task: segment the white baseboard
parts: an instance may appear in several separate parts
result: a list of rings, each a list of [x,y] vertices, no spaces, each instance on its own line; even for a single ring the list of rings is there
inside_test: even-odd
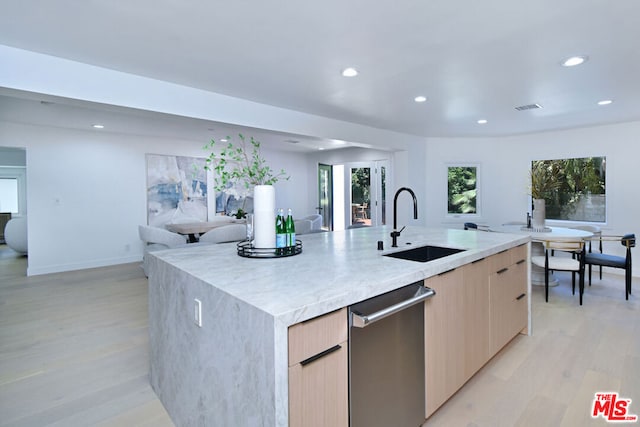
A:
[[[78,263],[60,264],[56,265],[42,266],[35,268],[27,267],[27,276],[33,276],[46,274],[63,272],[95,268],[137,262],[142,262],[142,255],[133,255],[127,257],[107,259],[90,261]]]

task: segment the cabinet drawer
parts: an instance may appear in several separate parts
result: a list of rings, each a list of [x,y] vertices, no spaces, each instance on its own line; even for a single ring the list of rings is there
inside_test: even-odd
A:
[[[524,244],[509,250],[511,260],[511,264],[521,264],[525,262],[526,262],[527,256],[527,246],[528,245]]]
[[[349,427],[348,382],[348,356],[347,341],[340,343],[341,348],[312,363],[303,366],[299,363],[289,367],[289,427]]]
[[[504,251],[500,252],[491,256],[487,258],[489,265],[489,273],[492,274],[504,269],[511,265],[511,254],[509,249]]]
[[[526,263],[519,263],[511,266],[503,270],[490,275],[491,335],[491,352],[493,355],[522,330],[526,328],[528,320]]]
[[[527,246],[525,244],[496,254],[488,258],[489,262],[489,269],[490,273],[495,273],[515,264],[521,264],[526,262],[527,252]]]
[[[330,348],[347,340],[348,333],[347,316],[347,310],[344,308],[339,310],[304,322],[291,326],[288,332],[289,346],[289,366],[293,365],[318,354]]]

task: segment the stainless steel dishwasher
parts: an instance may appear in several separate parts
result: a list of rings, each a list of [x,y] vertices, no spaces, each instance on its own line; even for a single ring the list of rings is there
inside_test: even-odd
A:
[[[425,417],[424,301],[436,294],[434,290],[424,287],[421,281],[361,302],[349,307],[349,387],[350,427],[418,427],[423,424]]]

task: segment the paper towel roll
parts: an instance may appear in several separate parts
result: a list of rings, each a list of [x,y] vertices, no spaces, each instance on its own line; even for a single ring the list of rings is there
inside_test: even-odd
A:
[[[275,190],[273,186],[269,185],[256,185],[254,189],[254,247],[259,248],[275,248]]]

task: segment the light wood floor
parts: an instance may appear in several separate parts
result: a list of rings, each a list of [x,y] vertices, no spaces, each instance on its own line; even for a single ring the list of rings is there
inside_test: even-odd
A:
[[[26,277],[26,257],[16,257],[15,251],[0,245],[0,426],[173,426],[171,420],[149,385],[147,289],[147,281],[139,264],[135,264],[65,273]]]
[[[18,256],[4,245],[0,245],[0,426],[172,426],[171,421],[150,387],[148,381],[147,282],[138,263],[76,272],[26,277],[26,258]],[[536,288],[533,294],[533,337],[519,336],[491,361],[459,392],[429,419],[425,426],[563,426],[608,425],[603,419],[591,420],[590,412],[595,391],[617,391],[623,397],[632,399],[631,413],[640,415],[640,303],[635,295],[625,302],[623,278],[610,274],[587,289],[583,307],[570,292],[570,276],[560,275],[561,285],[550,290],[550,303],[544,304],[542,289]]]

